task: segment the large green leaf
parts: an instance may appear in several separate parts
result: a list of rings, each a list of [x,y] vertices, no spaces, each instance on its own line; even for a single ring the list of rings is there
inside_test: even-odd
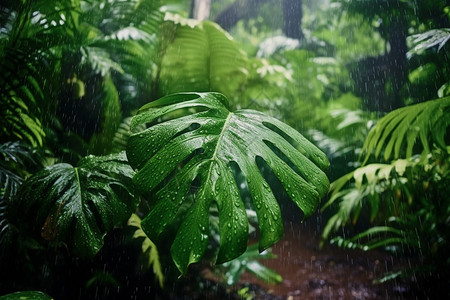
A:
[[[136,207],[136,201],[130,189],[132,177],[134,173],[127,162],[124,152],[118,154],[101,157],[88,156],[80,161],[77,167],[64,163],[57,164],[46,168],[28,179],[21,187],[18,194],[18,200],[13,202],[16,211],[12,213],[18,217],[18,226],[29,223],[29,218],[33,218],[36,227],[34,230],[41,230],[41,236],[47,240],[65,243],[72,248],[75,254],[84,257],[91,257],[96,254],[102,245],[104,235],[116,225],[127,220]],[[22,217],[26,219],[21,222]]]
[[[217,262],[224,262],[237,257],[247,249],[248,223],[244,205],[233,172],[234,165],[244,174],[258,218],[260,229],[259,250],[263,250],[279,240],[283,233],[280,209],[269,185],[261,173],[258,161],[264,161],[279,180],[289,196],[303,211],[307,217],[315,211],[321,197],[328,191],[329,182],[323,171],[329,164],[324,154],[295,130],[276,119],[252,110],[228,111],[226,97],[217,93],[181,93],[164,97],[142,107],[132,121],[132,129],[143,124],[152,124],[148,129],[134,134],[128,140],[127,156],[132,167],[137,170],[134,180],[137,188],[144,194],[157,191],[149,213],[142,223],[142,228],[152,240],[157,242],[168,226],[177,225],[176,220],[181,215],[183,220],[171,248],[172,257],[181,272],[185,273],[189,264],[199,261],[207,247],[209,230],[209,210],[212,205],[217,205],[220,223],[220,247]]]
[[[229,97],[232,92],[236,91],[245,80],[247,75],[246,60],[246,56],[232,39],[230,35],[213,22],[206,21],[202,22],[185,20],[179,17],[167,14],[165,19],[174,22],[175,32],[175,37],[173,41],[167,48],[161,64],[160,85],[162,94],[165,95],[177,92],[193,91],[198,92],[218,91]]]

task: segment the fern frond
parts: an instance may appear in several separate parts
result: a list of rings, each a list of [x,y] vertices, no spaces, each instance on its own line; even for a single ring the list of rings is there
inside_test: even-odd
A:
[[[332,244],[336,244],[340,247],[351,249],[360,249],[364,251],[372,250],[381,247],[385,247],[393,245],[403,244],[405,241],[404,235],[402,231],[393,227],[387,226],[374,226],[365,231],[358,234],[350,238],[346,238],[339,236],[334,238],[329,242]],[[368,242],[361,242],[361,239],[368,239]],[[373,237],[380,235],[382,236],[378,238]]]
[[[142,229],[141,224],[141,219],[136,214],[132,214],[128,221],[128,225],[132,226],[137,228],[132,238],[144,238],[142,245],[142,253],[147,257],[148,263],[148,267],[153,266],[153,271],[159,283],[160,287],[163,287],[164,280],[164,276],[159,258],[158,250],[156,246],[148,237]]]
[[[8,205],[11,200],[16,194],[26,175],[28,175],[26,170],[30,168],[37,168],[42,166],[40,159],[29,146],[16,142],[8,142],[0,145],[0,246],[6,246],[8,243],[8,238],[10,231],[10,222],[7,216]]]
[[[416,162],[409,160],[400,159],[389,164],[370,164],[359,168],[343,176],[331,183],[330,188],[330,200],[320,209],[323,211],[334,203],[339,201],[339,206],[337,211],[328,221],[322,233],[322,240],[328,239],[329,235],[341,227],[351,223],[355,224],[358,219],[363,204],[363,200],[367,197],[371,197],[369,203],[371,210],[371,222],[375,218],[378,213],[379,205],[378,195],[381,191],[383,182],[390,182],[394,176],[402,176],[405,172],[407,167],[413,166]]]
[[[130,138],[131,132],[130,130],[132,117],[126,117],[119,125],[113,139],[113,152],[119,152],[125,150],[126,150],[128,140],[129,136]],[[145,126],[141,125],[137,130],[141,131],[145,130]]]

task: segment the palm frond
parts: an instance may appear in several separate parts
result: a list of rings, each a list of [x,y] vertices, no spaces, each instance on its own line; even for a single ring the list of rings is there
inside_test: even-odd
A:
[[[41,161],[38,155],[28,146],[22,143],[16,142],[8,142],[0,145],[0,245],[5,246],[8,244],[7,239],[10,229],[10,221],[7,216],[8,206],[17,192],[25,177],[28,175],[27,170],[43,167]]]
[[[372,154],[377,158],[384,152],[383,156],[386,161],[393,157],[395,159],[400,157],[409,158],[415,153],[415,146],[418,146],[417,140],[420,140],[420,144],[422,148],[422,156],[429,154],[433,145],[446,150],[448,143],[448,133],[447,129],[450,124],[450,97],[438,99],[405,107],[393,111],[388,114],[379,121],[370,132],[363,146],[362,157],[366,163]]]
[[[0,135],[3,140],[13,140],[20,139],[25,140],[34,145],[42,145],[42,141],[45,134],[42,129],[40,118],[39,104],[43,102],[44,94],[41,87],[43,83],[33,64],[38,57],[35,55],[26,53],[20,49],[16,49],[9,47],[4,47],[2,53],[0,53],[0,87],[0,100],[2,104],[2,109],[0,113],[0,127],[2,128]]]
[[[92,135],[89,142],[92,153],[103,155],[107,154],[111,150],[114,136],[121,121],[121,109],[118,92],[111,78],[106,76],[103,80],[101,96],[102,107],[101,118],[101,123],[97,132]]]
[[[404,233],[400,230],[396,228],[388,226],[374,226],[350,238],[344,238],[339,236],[334,238],[330,241],[331,244],[335,244],[342,248],[353,249],[360,249],[364,251],[367,251],[382,247],[386,247],[394,245],[400,245],[405,243]],[[362,242],[363,239],[368,239],[368,242]],[[376,236],[380,236],[377,239]]]
[[[437,51],[440,51],[444,46],[450,39],[450,28],[441,28],[439,29],[434,29],[418,34],[412,35],[413,43],[415,45],[413,49],[414,52],[417,52],[421,50],[425,50],[437,46]]]

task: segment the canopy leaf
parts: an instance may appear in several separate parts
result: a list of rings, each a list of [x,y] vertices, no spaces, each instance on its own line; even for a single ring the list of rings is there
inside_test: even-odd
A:
[[[127,162],[124,152],[117,154],[100,157],[89,156],[81,160],[77,167],[64,163],[56,164],[46,168],[26,180],[19,191],[17,201],[13,202],[14,207],[22,212],[13,215],[36,219],[35,223],[37,227],[31,230],[41,230],[40,234],[45,240],[67,243],[76,255],[83,257],[93,257],[102,246],[104,235],[116,225],[120,224],[128,219],[135,208],[137,203],[130,189],[132,177],[134,173]],[[18,221],[20,223],[30,223]]]
[[[131,130],[143,124],[151,124],[148,129],[134,133],[128,140],[127,156],[131,165],[137,172],[133,179],[137,188],[144,194],[156,192],[149,214],[142,220],[142,228],[153,241],[157,242],[168,227],[179,227],[171,248],[171,254],[180,272],[185,273],[189,264],[199,261],[207,247],[209,230],[209,212],[212,205],[216,205],[219,213],[220,248],[217,259],[219,263],[231,260],[242,254],[247,248],[248,222],[244,205],[234,174],[236,167],[244,174],[260,227],[259,251],[264,250],[279,240],[283,233],[280,209],[269,185],[261,172],[259,162],[268,165],[289,196],[308,217],[314,212],[320,199],[328,190],[329,182],[323,171],[330,165],[324,154],[295,130],[277,119],[252,110],[239,110],[232,113],[227,107],[229,101],[220,93],[180,93],[161,98],[142,107],[132,121]],[[176,222],[182,216],[182,225]]]

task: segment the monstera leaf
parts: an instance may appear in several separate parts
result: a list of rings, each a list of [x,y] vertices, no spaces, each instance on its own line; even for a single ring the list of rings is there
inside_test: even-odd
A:
[[[64,163],[56,164],[46,168],[25,181],[19,192],[17,201],[14,201],[15,209],[20,210],[21,214],[13,214],[27,218],[34,218],[38,228],[33,228],[41,231],[41,236],[47,240],[65,243],[71,247],[75,254],[84,257],[91,257],[96,254],[102,245],[104,235],[116,225],[127,220],[136,207],[136,202],[130,189],[132,177],[134,173],[127,162],[124,152],[118,154],[101,157],[88,156],[80,161],[77,167]],[[19,225],[28,222],[18,220]]]
[[[221,263],[237,257],[247,249],[248,223],[244,204],[233,173],[236,167],[244,174],[260,226],[259,251],[263,250],[279,240],[283,233],[280,209],[269,185],[261,173],[260,167],[263,162],[272,170],[289,196],[303,211],[306,216],[313,213],[320,199],[328,190],[329,182],[323,171],[329,164],[324,154],[295,130],[278,120],[253,110],[239,110],[232,113],[227,107],[227,100],[221,93],[181,93],[164,97],[142,107],[132,121],[131,130],[142,124],[151,124],[148,129],[135,133],[129,138],[127,152],[129,163],[137,172],[133,179],[142,194],[156,193],[150,212],[142,222],[142,228],[153,241],[157,242],[168,227],[179,226],[171,248],[172,258],[181,272],[185,273],[189,264],[199,261],[207,247],[209,230],[209,209],[216,204],[219,214],[220,251],[216,262]],[[181,226],[177,221],[182,216]]]

